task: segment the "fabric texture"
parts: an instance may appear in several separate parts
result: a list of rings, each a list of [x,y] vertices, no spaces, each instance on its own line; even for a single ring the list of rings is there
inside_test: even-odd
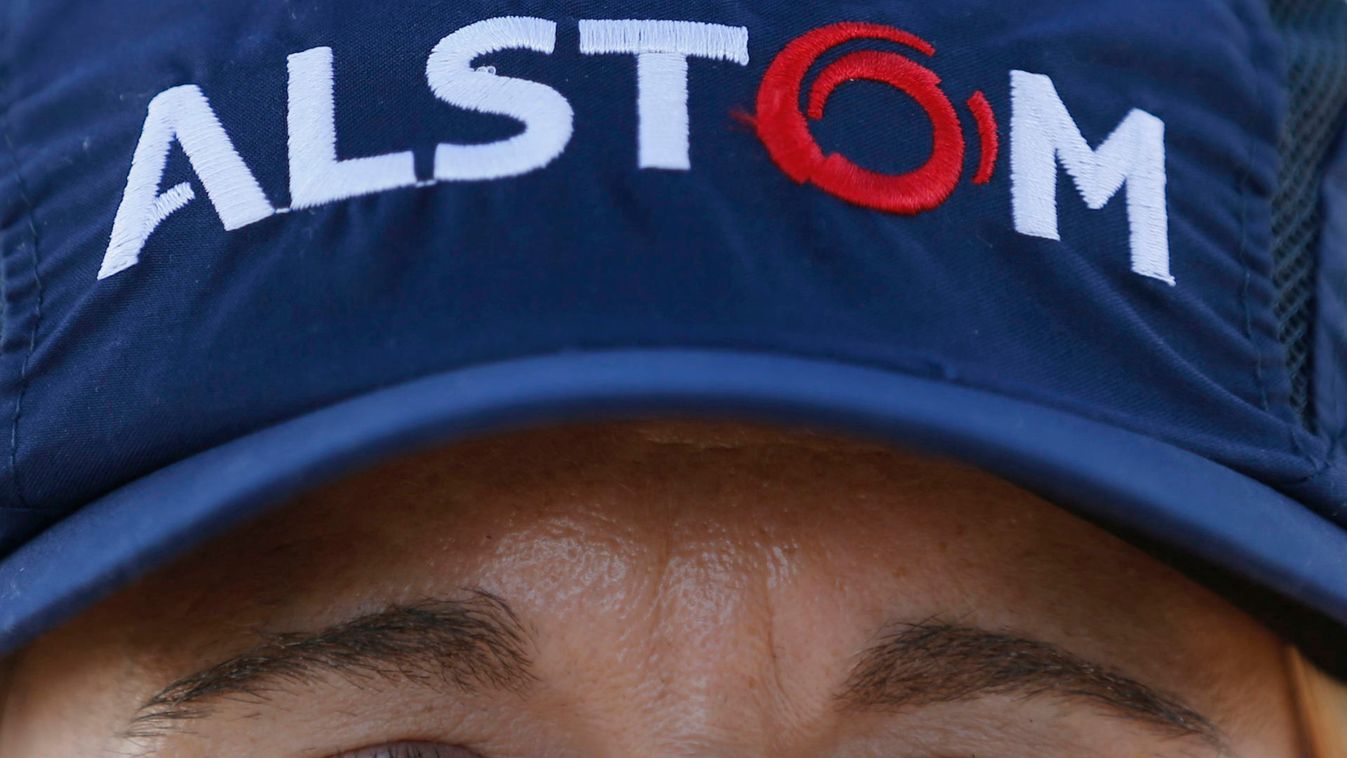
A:
[[[966,457],[1121,531],[1137,532],[1272,591],[1347,633],[1347,147],[1327,129],[1313,205],[1318,232],[1288,254],[1285,145],[1301,96],[1287,90],[1296,57],[1268,7],[1258,0],[788,3],[762,0],[596,1],[453,2],[127,0],[114,4],[7,1],[0,19],[0,253],[4,313],[0,352],[0,650],[12,648],[195,543],[337,472],[408,449],[514,424],[659,411],[819,423]],[[504,368],[557,372],[558,377],[519,376],[518,408],[499,396],[486,416],[452,399],[511,385]],[[1115,439],[1115,467],[1147,480],[1128,490],[1106,476],[1107,453],[1090,439]],[[1285,261],[1313,258],[1306,281],[1289,297]],[[338,451],[302,442],[291,427],[348,443]],[[1313,327],[1287,337],[1289,311]]]

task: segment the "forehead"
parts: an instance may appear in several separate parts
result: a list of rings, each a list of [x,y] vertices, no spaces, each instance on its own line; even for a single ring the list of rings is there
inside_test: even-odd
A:
[[[1224,605],[1120,541],[1007,483],[971,468],[850,440],[735,425],[644,423],[546,429],[485,440],[407,458],[308,494],[288,508],[212,546],[129,594],[145,604],[136,613],[173,615],[175,596],[200,614],[282,625],[344,606],[332,596],[415,599],[464,585],[480,585],[510,598],[526,598],[547,616],[581,613],[598,596],[668,603],[710,592],[769,594],[810,607],[849,599],[847,613],[877,624],[892,614],[976,613],[992,622],[1014,615],[1040,615],[1065,628],[1126,611],[1160,637],[1168,616],[1151,610],[1180,602],[1222,609]],[[1130,624],[1099,629],[1101,644],[1133,635]]]

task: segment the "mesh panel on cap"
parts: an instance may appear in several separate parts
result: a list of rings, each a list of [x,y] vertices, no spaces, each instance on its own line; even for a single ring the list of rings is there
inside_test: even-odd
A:
[[[1273,211],[1274,281],[1277,291],[1275,314],[1279,323],[1279,336],[1286,353],[1291,383],[1291,404],[1309,429],[1315,426],[1311,391],[1314,297],[1317,247],[1323,223],[1320,196],[1327,157],[1347,126],[1347,3],[1342,0],[1270,0],[1271,11],[1286,44],[1289,111],[1280,139],[1281,167]]]

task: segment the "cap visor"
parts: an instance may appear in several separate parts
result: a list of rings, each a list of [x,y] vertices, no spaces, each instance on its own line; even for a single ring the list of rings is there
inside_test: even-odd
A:
[[[966,387],[874,369],[793,357],[745,353],[672,350],[635,350],[552,355],[456,370],[357,397],[219,446],[146,476],[80,509],[0,562],[0,654],[10,652],[172,558],[316,485],[399,454],[474,436],[545,423],[659,415],[698,416],[804,425],[872,437],[923,451],[956,457],[989,470],[1093,519],[1137,533],[1225,569],[1347,624],[1347,533],[1290,498],[1221,465],[1154,439],[1057,410]]]

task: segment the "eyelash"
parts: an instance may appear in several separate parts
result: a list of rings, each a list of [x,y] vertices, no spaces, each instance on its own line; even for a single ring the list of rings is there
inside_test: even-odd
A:
[[[395,744],[376,746],[340,753],[332,758],[482,758],[478,754],[462,748],[439,743],[417,742],[401,742]]]

